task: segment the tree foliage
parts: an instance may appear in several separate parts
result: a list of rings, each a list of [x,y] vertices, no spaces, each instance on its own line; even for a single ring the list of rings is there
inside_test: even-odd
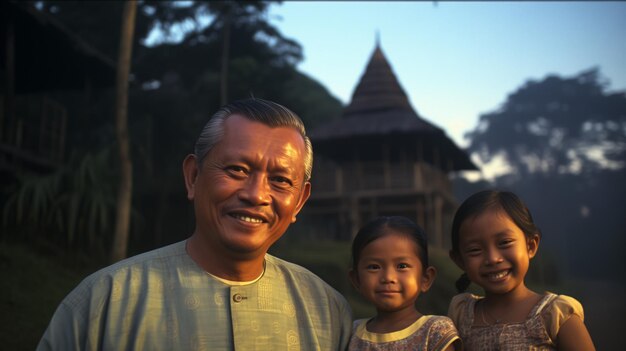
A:
[[[18,181],[7,191],[10,195],[3,206],[2,217],[3,228],[20,228],[15,230],[27,240],[41,240],[68,248],[87,248],[100,255],[104,254],[103,245],[109,242],[108,237],[111,230],[115,208],[114,186],[116,179],[109,166],[111,162],[111,148],[106,148],[96,154],[74,155],[67,164],[50,174],[43,176],[24,173],[17,176]],[[30,233],[37,233],[39,238],[33,237]]]
[[[510,172],[496,178],[492,184],[473,185],[456,182],[464,188],[458,190],[465,196],[469,190],[494,186],[515,191],[525,200],[543,233],[541,254],[556,258],[564,272],[572,275],[626,281],[621,250],[624,245],[623,229],[626,225],[626,220],[623,215],[623,204],[626,197],[626,124],[626,94],[622,92],[610,92],[598,69],[591,69],[572,77],[549,76],[540,81],[529,81],[510,95],[498,110],[482,115],[476,128],[467,135],[471,139],[469,150],[486,163],[501,156],[510,167]],[[616,267],[615,272],[605,267]]]
[[[186,237],[192,229],[192,216],[181,178],[181,161],[193,148],[193,144],[206,120],[220,107],[220,79],[224,71],[222,56],[226,23],[230,30],[227,95],[232,100],[253,96],[277,101],[298,113],[309,129],[341,114],[341,104],[321,84],[299,72],[296,67],[303,57],[302,47],[295,41],[284,36],[270,21],[268,9],[279,1],[216,2],[198,1],[183,2],[146,0],[138,2],[131,73],[128,119],[133,163],[133,208],[139,216],[133,216],[129,250],[131,254]],[[118,53],[123,2],[94,2],[45,0],[36,2],[37,8],[57,18],[63,25],[109,57],[114,58]],[[68,126],[68,146],[84,155],[87,150],[95,154],[114,139],[113,110],[113,93],[110,89],[97,92],[89,103],[78,106],[82,101],[73,97],[54,96],[66,105],[71,114]],[[160,33],[157,40],[145,41],[155,33]],[[138,217],[146,219],[143,226],[137,226]],[[111,162],[112,171],[117,172],[117,162]]]
[[[593,174],[606,169],[622,169],[626,164],[626,97],[624,92],[606,92],[607,83],[603,82],[598,69],[592,69],[570,78],[563,78],[556,76],[550,76],[540,81],[530,81],[513,93],[508,96],[507,100],[499,110],[482,115],[476,129],[468,134],[471,141],[469,150],[477,154],[483,163],[487,163],[499,155],[503,157],[518,177],[536,173],[543,173],[547,175],[588,173]]]

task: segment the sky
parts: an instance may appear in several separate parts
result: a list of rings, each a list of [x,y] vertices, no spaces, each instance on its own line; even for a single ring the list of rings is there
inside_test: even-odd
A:
[[[626,90],[626,2],[419,2],[399,1],[387,2],[285,1],[270,8],[270,21],[279,28],[284,36],[295,40],[303,46],[304,60],[297,68],[321,83],[344,104],[348,103],[374,49],[378,31],[382,49],[415,109],[423,118],[440,127],[462,148],[468,145],[463,135],[477,126],[480,114],[493,111],[506,101],[507,96],[529,80],[540,80],[551,74],[570,77],[596,66],[610,84],[609,91]]]

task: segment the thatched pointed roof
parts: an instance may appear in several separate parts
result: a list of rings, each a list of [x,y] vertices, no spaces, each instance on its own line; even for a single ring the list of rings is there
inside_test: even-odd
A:
[[[335,153],[340,153],[337,149],[340,143],[344,145],[352,140],[362,142],[364,138],[378,141],[387,140],[391,143],[397,144],[398,140],[415,139],[419,138],[432,146],[436,145],[454,161],[454,170],[469,169],[476,169],[475,165],[471,162],[467,154],[463,151],[447,136],[443,130],[420,117],[410,103],[406,93],[400,84],[378,42],[366,68],[353,94],[351,101],[344,110],[340,119],[318,127],[309,134],[317,150],[327,153],[331,150]]]
[[[372,55],[364,73],[353,93],[350,104],[345,109],[343,115],[345,117],[361,113],[367,113],[375,111],[394,109],[410,111],[413,111],[405,92],[399,83],[379,45],[377,45]]]

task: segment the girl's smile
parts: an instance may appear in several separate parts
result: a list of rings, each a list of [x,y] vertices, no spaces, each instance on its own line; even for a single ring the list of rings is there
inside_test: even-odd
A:
[[[390,233],[373,241],[363,248],[356,271],[351,274],[355,286],[363,296],[374,304],[378,311],[393,312],[401,310],[414,309],[414,304],[419,294],[429,288],[432,281],[431,273],[425,274],[423,266],[418,256],[416,243],[402,234],[396,233]]]
[[[367,244],[362,250],[357,267],[350,275],[354,285],[364,297],[374,304],[379,313],[390,313],[415,311],[415,302],[420,293],[428,290],[435,276],[433,267],[424,268],[418,254],[417,244],[402,233],[391,232]]]
[[[460,251],[459,263],[464,269],[471,280],[484,288],[487,294],[499,294],[511,292],[521,287],[525,288],[524,279],[529,267],[530,259],[535,256],[539,240],[538,235],[528,240],[520,229],[503,210],[496,208],[467,219],[462,223],[460,230],[459,253]]]

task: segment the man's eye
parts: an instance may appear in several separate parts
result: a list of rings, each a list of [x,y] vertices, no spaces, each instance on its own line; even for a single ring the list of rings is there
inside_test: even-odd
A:
[[[226,168],[226,171],[234,175],[243,175],[247,174],[247,170],[243,167],[239,166],[230,166]]]
[[[292,181],[289,179],[285,177],[280,176],[276,176],[271,178],[271,181],[275,183],[287,185],[292,185]]]

